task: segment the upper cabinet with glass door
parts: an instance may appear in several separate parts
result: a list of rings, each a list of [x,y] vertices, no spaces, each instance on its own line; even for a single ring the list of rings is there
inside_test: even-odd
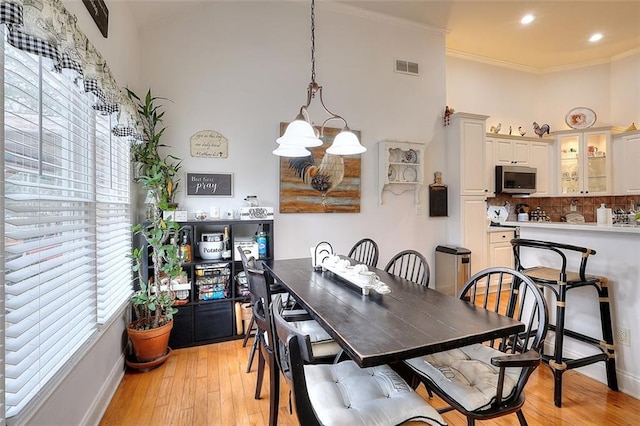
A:
[[[559,169],[560,175],[559,180],[560,184],[559,195],[591,195],[610,194],[612,190],[611,167],[611,128],[593,128],[583,131],[576,130],[556,132],[557,144],[559,151]]]

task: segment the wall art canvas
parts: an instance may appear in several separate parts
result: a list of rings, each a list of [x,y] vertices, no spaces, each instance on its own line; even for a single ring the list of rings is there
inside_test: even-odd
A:
[[[280,157],[280,213],[360,213],[361,173],[361,155],[341,156],[327,154],[326,149],[331,146],[334,138],[342,129],[324,127],[323,146],[313,148],[309,148],[312,156],[300,158]],[[283,134],[288,123],[280,123],[280,134]],[[360,132],[352,130],[356,135],[360,141]]]

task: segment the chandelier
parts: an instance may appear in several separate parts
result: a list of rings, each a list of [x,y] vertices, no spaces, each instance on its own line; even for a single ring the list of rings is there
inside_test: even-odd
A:
[[[283,136],[277,138],[278,148],[272,152],[276,155],[286,157],[304,157],[309,156],[310,152],[307,148],[320,146],[324,143],[319,139],[323,136],[325,125],[330,121],[336,119],[341,120],[344,124],[343,128],[334,139],[332,144],[325,152],[336,155],[350,155],[364,153],[367,149],[361,145],[357,137],[349,128],[347,122],[343,117],[332,112],[326,107],[323,98],[323,87],[316,82],[315,63],[315,0],[311,0],[311,81],[307,88],[307,99],[306,104],[302,106],[294,121],[287,126]],[[316,95],[323,109],[329,116],[322,122],[319,132],[315,130],[311,121],[308,110]]]

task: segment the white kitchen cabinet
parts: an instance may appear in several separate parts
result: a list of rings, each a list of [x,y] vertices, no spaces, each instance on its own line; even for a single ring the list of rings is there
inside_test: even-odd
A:
[[[555,195],[555,174],[551,171],[555,170],[555,163],[553,145],[553,141],[529,141],[529,166],[537,169],[536,178],[536,192],[531,196],[536,197],[546,197]]]
[[[493,151],[494,161],[494,165],[529,165],[529,141],[524,140],[520,137],[505,135],[503,137],[487,136],[487,138],[492,140],[494,146]]]
[[[627,132],[614,136],[613,141],[615,168],[613,168],[614,190],[615,195],[635,195],[640,194],[640,129],[632,132]]]
[[[486,123],[488,116],[465,113],[453,113],[450,118],[450,123],[445,129],[447,142],[446,149],[447,172],[444,177],[448,182],[451,194],[474,196],[489,194],[489,179],[485,165]]]
[[[557,158],[559,158],[559,195],[606,195],[612,193],[611,161],[611,127],[605,128],[589,129],[581,131],[576,130],[557,132],[553,133],[557,141]]]
[[[386,190],[398,195],[408,191],[414,191],[414,200],[417,205],[419,202],[419,192],[422,186],[424,177],[424,144],[399,141],[387,141],[378,142],[379,167],[378,170],[378,183],[379,205],[383,202],[382,193]]]
[[[514,230],[495,230],[491,229],[488,233],[488,258],[487,267],[505,267],[514,268],[514,259],[513,250],[510,241],[514,238],[515,234]]]
[[[509,135],[494,134],[488,133],[486,137],[486,145],[485,152],[489,176],[489,193],[495,192],[495,165],[518,165],[532,167],[537,169],[536,193],[531,196],[553,196],[553,180],[552,173],[554,161],[553,139],[547,138],[542,139]]]
[[[487,240],[487,228],[489,224],[489,220],[486,213],[487,209],[486,200],[484,196],[465,196],[460,198],[461,235],[459,245],[471,251],[471,265],[470,267],[472,275],[487,267],[487,258],[486,254]]]
[[[445,129],[446,145],[445,143],[446,166],[444,177],[444,183],[449,185],[449,216],[447,220],[447,244],[464,247],[471,251],[471,270],[472,274],[486,267],[487,228],[489,223],[487,216],[486,199],[489,193],[488,179],[490,175],[485,152],[487,146],[486,137],[486,122],[487,116],[465,113],[454,113],[450,119],[450,123]]]

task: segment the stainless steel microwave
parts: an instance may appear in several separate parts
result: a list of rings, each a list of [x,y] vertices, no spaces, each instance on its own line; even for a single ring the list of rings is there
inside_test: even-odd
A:
[[[518,194],[532,194],[536,192],[537,169],[535,168],[522,166],[503,166],[499,165],[495,167],[495,193]]]

